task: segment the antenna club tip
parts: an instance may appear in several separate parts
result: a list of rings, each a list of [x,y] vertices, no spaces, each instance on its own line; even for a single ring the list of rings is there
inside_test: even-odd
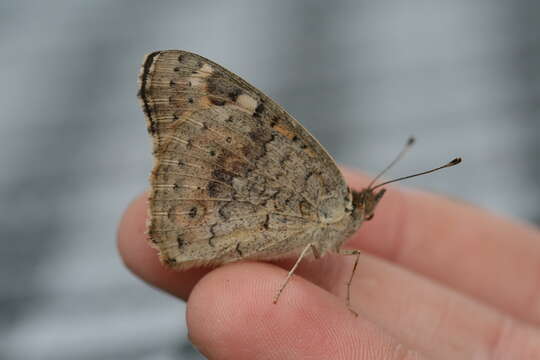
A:
[[[449,166],[453,166],[458,164],[462,162],[462,158],[460,157],[456,157],[458,158],[455,158],[448,163]]]
[[[415,142],[416,141],[414,136],[410,136],[407,141],[406,146],[412,146]]]

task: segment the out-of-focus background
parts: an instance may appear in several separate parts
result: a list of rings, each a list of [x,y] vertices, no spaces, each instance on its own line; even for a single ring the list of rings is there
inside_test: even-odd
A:
[[[136,97],[138,69],[144,54],[159,49],[187,49],[206,56],[245,78],[279,102],[316,135],[339,162],[373,173],[387,165],[411,133],[418,137],[417,145],[389,176],[396,176],[438,165],[459,154],[466,160],[460,167],[410,181],[407,185],[453,195],[505,215],[540,223],[540,121],[539,117],[540,3],[531,0],[510,2],[457,0],[442,2],[358,1],[82,1],[5,1],[0,2],[0,210],[1,251],[0,256],[0,359],[200,359],[185,337],[184,304],[143,284],[124,269],[115,251],[116,223],[129,201],[146,187],[151,164],[150,144]]]

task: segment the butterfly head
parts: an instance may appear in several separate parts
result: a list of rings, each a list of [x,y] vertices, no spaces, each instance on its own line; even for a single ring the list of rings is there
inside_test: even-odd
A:
[[[353,217],[359,218],[363,220],[371,220],[374,215],[375,209],[377,205],[387,190],[381,188],[379,191],[375,191],[371,188],[368,187],[359,192],[355,191],[352,192],[353,196],[352,202],[353,208]]]
[[[462,158],[455,158],[449,162],[441,166],[425,171],[387,181],[377,184],[376,183],[379,178],[396,163],[400,160],[409,148],[413,145],[415,141],[413,137],[410,137],[402,150],[393,161],[372,180],[369,185],[360,192],[352,191],[352,208],[347,209],[358,222],[365,220],[370,220],[373,218],[375,209],[378,203],[383,196],[386,190],[382,187],[388,184],[418,176],[431,173],[445,168],[454,166],[462,162]]]

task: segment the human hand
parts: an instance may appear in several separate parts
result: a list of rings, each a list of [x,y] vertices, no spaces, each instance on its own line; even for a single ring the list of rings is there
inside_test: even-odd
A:
[[[162,266],[155,251],[146,242],[146,195],[142,195],[129,206],[120,224],[118,235],[118,247],[125,264],[138,276],[149,283],[187,301],[187,324],[191,341],[209,359],[453,359],[492,359],[517,360],[540,359],[540,232],[532,227],[500,218],[470,205],[427,193],[391,187],[379,205],[374,220],[365,223],[347,243],[347,247],[363,250],[352,286],[351,303],[360,316],[354,317],[345,305],[346,285],[354,259],[333,254],[316,261],[303,261],[275,306],[271,301],[295,259],[280,262],[276,265],[258,262],[235,263],[214,269],[198,269],[176,272]],[[367,178],[351,171],[344,171],[350,185],[359,190],[369,182]]]

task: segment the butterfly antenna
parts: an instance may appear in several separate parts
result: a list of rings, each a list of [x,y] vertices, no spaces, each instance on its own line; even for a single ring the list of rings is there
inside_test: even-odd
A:
[[[436,168],[430,170],[399,178],[384,182],[373,187],[371,190],[381,187],[390,183],[391,183],[407,179],[414,177],[431,173],[445,168],[454,166],[462,162],[462,158],[455,158],[446,164]]]
[[[367,188],[368,189],[372,189],[373,184],[383,175],[399,161],[412,146],[415,142],[415,138],[411,136],[407,141],[404,147],[403,148],[393,161],[384,169],[372,180]]]

